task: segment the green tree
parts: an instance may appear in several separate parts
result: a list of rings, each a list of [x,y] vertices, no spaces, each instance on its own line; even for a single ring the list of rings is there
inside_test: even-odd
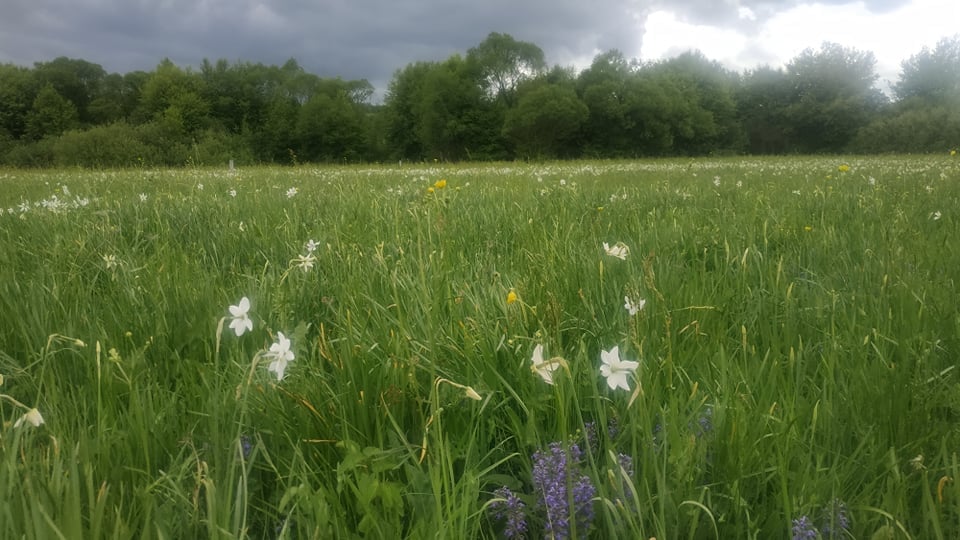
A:
[[[424,159],[425,150],[418,128],[420,120],[419,113],[421,108],[420,103],[423,97],[424,84],[428,74],[438,65],[432,62],[418,62],[409,64],[395,73],[388,87],[385,98],[383,112],[386,129],[386,143],[392,159]]]
[[[923,106],[930,106],[956,102],[960,94],[960,34],[949,38],[941,39],[933,50],[925,47],[918,53],[901,63],[901,72],[897,82],[893,86],[893,90],[900,102],[909,102],[914,101]]]
[[[371,84],[366,79],[356,80],[345,80],[339,77],[334,78],[322,78],[317,80],[315,87],[315,92],[324,94],[332,98],[342,98],[356,105],[362,105],[367,103],[372,95],[374,90]]]
[[[27,116],[32,107],[37,90],[35,81],[29,69],[11,64],[1,64],[0,69],[0,135],[13,140],[18,140],[24,136],[26,131]]]
[[[695,93],[692,87],[685,86],[667,72],[643,69],[628,81],[624,103],[625,117],[628,121],[626,156],[657,156],[670,155],[686,151],[675,144],[677,140],[694,140],[702,132],[713,133],[714,126],[707,112],[697,106]]]
[[[97,95],[91,101],[87,107],[88,118],[93,125],[103,125],[113,123],[125,118],[132,111],[133,107],[124,109],[124,92],[125,88],[123,75],[111,74],[105,77]]]
[[[763,66],[745,73],[736,92],[736,102],[740,121],[746,137],[746,150],[753,154],[784,154],[790,149],[790,130],[786,119],[787,109],[792,101],[794,93],[793,87],[784,70]]]
[[[582,125],[589,115],[589,110],[580,100],[572,86],[565,86],[554,84],[539,84],[527,91],[521,91],[517,106],[507,112],[503,129],[506,136],[514,143],[517,154],[528,157],[541,158],[570,157],[576,155],[577,151],[575,144]]]
[[[379,162],[390,160],[394,158],[391,146],[388,142],[387,135],[388,125],[386,121],[385,107],[382,105],[370,105],[362,109],[364,133],[364,143],[363,145],[366,150],[366,159],[370,161]]]
[[[324,161],[329,162],[356,161],[361,158],[363,151],[362,145],[365,137],[361,113],[344,92],[333,97],[323,93],[317,93],[300,109],[296,125],[296,134],[298,153],[301,159],[311,161]]]
[[[734,92],[737,76],[724,68],[719,63],[708,59],[699,51],[693,51],[658,63],[653,69],[669,79],[681,89],[678,97],[682,96],[686,102],[688,115],[692,116],[689,130],[674,141],[672,152],[697,155],[718,152],[736,152],[741,150],[743,145],[742,128],[738,118]]]
[[[35,64],[34,75],[40,86],[49,84],[56,90],[58,94],[72,103],[76,108],[79,122],[83,125],[90,125],[94,120],[89,111],[89,106],[101,92],[101,87],[107,74],[101,66],[84,60],[59,57],[49,62],[39,62]]]
[[[508,34],[492,32],[479,44],[468,51],[466,60],[476,72],[482,88],[488,95],[501,100],[509,106],[515,105],[515,97],[518,86],[525,81],[536,77],[546,69],[546,64],[543,51],[533,43],[518,41]]]
[[[33,140],[37,140],[45,138],[58,136],[77,125],[77,110],[73,103],[63,97],[48,82],[38,93],[26,118],[26,137]]]
[[[841,152],[860,128],[868,124],[875,116],[884,99],[882,94],[874,85],[877,78],[875,71],[875,58],[872,53],[860,51],[833,43],[824,43],[819,50],[807,49],[788,63],[786,72],[793,85],[793,98],[786,110],[785,117],[791,128],[791,145],[802,153]]]
[[[134,124],[144,123],[150,120],[150,117],[141,105],[142,96],[143,90],[147,83],[152,78],[152,73],[139,70],[123,74],[122,79],[117,86],[117,90],[114,95],[120,105],[124,117]]]
[[[277,86],[272,91],[286,98],[292,99],[301,105],[307,102],[317,91],[320,80],[316,75],[308,73],[299,64],[295,59],[291,58],[282,65],[277,72],[276,78]]]
[[[266,105],[262,126],[248,137],[251,142],[251,146],[254,156],[260,160],[277,163],[290,163],[290,152],[295,152],[296,143],[295,131],[300,105],[294,100],[277,96],[273,96]]]
[[[155,71],[144,84],[141,95],[140,108],[146,118],[163,123],[167,126],[164,131],[178,132],[184,137],[192,137],[207,125],[210,106],[203,98],[202,80],[197,76],[174,65],[168,58],[160,63]]]
[[[630,154],[631,140],[631,133],[634,123],[628,110],[628,94],[631,83],[635,78],[634,68],[619,50],[610,50],[595,57],[590,67],[582,71],[577,78],[577,87],[579,96],[588,109],[589,115],[584,127],[585,139],[585,150],[589,153],[601,156],[624,156]]]
[[[262,89],[266,68],[259,64],[238,63],[231,66],[227,61],[222,59],[213,64],[205,58],[201,64],[200,75],[203,81],[201,88],[201,96],[208,104],[211,121],[221,129],[233,134],[240,134],[246,125],[258,128],[261,124],[266,102],[266,96]]]
[[[435,158],[451,160],[473,159],[490,156],[499,136],[501,125],[491,104],[485,102],[482,89],[478,86],[466,61],[458,55],[454,55],[444,62],[432,65],[424,75],[415,110],[417,134],[426,154]]]
[[[294,59],[289,59],[282,67],[271,66],[263,70],[257,80],[264,102],[262,112],[258,123],[248,124],[249,129],[245,137],[249,142],[253,154],[256,159],[277,163],[290,163],[300,159],[297,155],[297,139],[295,130],[301,105],[306,102],[313,93],[317,78],[305,72]]]
[[[613,50],[597,56],[589,68],[583,71],[578,79],[578,88],[590,113],[584,129],[586,153],[604,157],[633,157],[651,155],[669,155],[678,151],[674,146],[675,140],[693,140],[703,132],[712,133],[716,128],[710,115],[698,106],[695,87],[676,75],[673,69],[659,65],[641,67],[635,62],[627,61],[619,51]]]
[[[892,88],[899,101],[886,109],[878,119],[859,131],[851,146],[852,150],[863,152],[942,152],[955,147],[960,139],[960,35],[941,40],[933,50],[925,48],[902,63],[901,75]]]

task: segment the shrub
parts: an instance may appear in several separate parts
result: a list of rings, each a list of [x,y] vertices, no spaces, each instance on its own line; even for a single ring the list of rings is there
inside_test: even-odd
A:
[[[912,153],[941,152],[954,147],[960,139],[960,107],[939,106],[928,108],[911,108],[877,120],[860,129],[850,145],[849,150],[858,153],[882,153],[905,152]]]
[[[53,145],[55,140],[46,138],[35,142],[23,143],[12,145],[3,156],[2,161],[4,164],[16,167],[34,167],[38,168],[51,166],[54,161]]]
[[[220,165],[225,164],[232,160],[239,165],[252,164],[255,160],[250,150],[242,136],[212,129],[208,129],[202,133],[200,139],[193,144],[190,157],[188,159],[193,165]]]
[[[151,153],[151,149],[137,138],[137,130],[123,121],[108,125],[95,127],[85,131],[69,131],[54,142],[54,162],[60,166],[75,166],[99,168],[106,167],[128,167],[142,163],[145,157]]]
[[[144,158],[144,163],[149,165],[181,166],[186,163],[190,152],[188,141],[177,127],[162,120],[149,122],[136,127],[137,137],[141,143],[148,147],[148,151]]]

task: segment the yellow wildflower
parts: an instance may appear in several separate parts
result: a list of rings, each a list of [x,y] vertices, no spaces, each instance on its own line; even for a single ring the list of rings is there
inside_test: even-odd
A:
[[[436,182],[435,181],[434,187],[437,189],[441,189],[445,188],[447,184],[447,180],[445,179],[441,179]]]
[[[842,173],[847,172],[850,170],[850,166],[847,164],[842,164],[838,166],[838,171]]]
[[[427,189],[427,193],[430,194],[434,193],[434,191],[435,191],[433,187],[428,187]]]
[[[514,290],[511,289],[508,293],[506,298],[506,302],[508,305],[516,302],[518,298],[518,297]]]

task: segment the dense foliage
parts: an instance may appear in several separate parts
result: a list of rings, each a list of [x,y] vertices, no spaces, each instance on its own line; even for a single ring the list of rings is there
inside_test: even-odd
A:
[[[205,60],[197,71],[163,60],[153,72],[107,73],[99,64],[63,57],[26,67],[0,64],[0,164],[19,166],[112,166],[252,163],[502,160],[580,157],[618,157],[861,152],[941,152],[960,145],[960,35],[942,40],[933,50],[925,48],[903,63],[900,78],[891,85],[892,99],[878,89],[874,54],[829,43],[802,52],[782,69],[763,67],[743,73],[732,72],[695,51],[657,62],[640,62],[614,50],[598,54],[590,66],[578,73],[558,66],[549,69],[539,46],[493,32],[480,45],[442,61],[411,63],[396,72],[381,102],[374,102],[375,89],[368,82],[319,77],[306,72],[293,58],[281,66]]]

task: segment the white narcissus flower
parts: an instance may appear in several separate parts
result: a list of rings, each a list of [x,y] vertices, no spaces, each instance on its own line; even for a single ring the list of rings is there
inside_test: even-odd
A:
[[[248,330],[252,331],[253,327],[252,320],[249,318],[248,313],[250,307],[250,303],[248,297],[243,297],[240,301],[238,305],[233,305],[229,306],[229,310],[233,318],[229,325],[238,337]]]
[[[542,378],[547,384],[554,385],[552,377],[553,371],[559,367],[560,363],[560,359],[552,359],[544,362],[543,353],[543,345],[538,344],[533,351],[531,359],[532,365],[531,370]]]
[[[284,372],[287,366],[288,362],[294,360],[294,354],[290,349],[290,340],[284,336],[282,332],[278,332],[278,341],[272,345],[266,355],[274,360],[268,365],[268,371],[276,373],[278,381],[282,380],[284,376]]]
[[[103,259],[105,263],[105,267],[109,270],[114,269],[118,266],[118,262],[116,256],[112,254],[106,254],[102,256],[102,260]]]
[[[632,373],[639,367],[639,363],[634,361],[625,361],[620,358],[618,346],[614,346],[610,351],[601,351],[601,356],[602,364],[600,368],[601,375],[606,378],[606,382],[610,389],[622,388],[628,391],[630,390],[627,378]]]
[[[315,255],[310,254],[306,255],[301,255],[295,260],[298,267],[302,269],[305,273],[310,271],[313,267],[316,259]]]
[[[623,243],[619,242],[613,246],[609,246],[605,241],[603,244],[603,248],[606,254],[610,256],[618,258],[622,260],[626,259],[629,253],[629,247]]]
[[[642,298],[635,302],[631,300],[628,296],[624,297],[625,302],[624,306],[628,311],[630,316],[633,316],[645,307],[646,300]]]
[[[28,423],[34,427],[38,427],[45,422],[37,408],[33,408],[28,411],[14,423],[14,429],[25,423]]]

